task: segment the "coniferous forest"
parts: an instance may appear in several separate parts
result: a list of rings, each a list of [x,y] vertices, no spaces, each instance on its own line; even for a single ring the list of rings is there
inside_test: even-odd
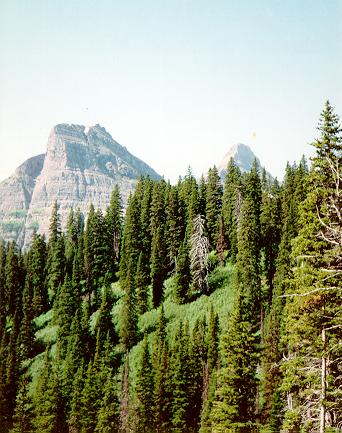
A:
[[[29,250],[21,251],[15,243],[0,244],[0,433],[166,433],[339,432],[342,428],[342,317],[341,310],[342,236],[341,195],[342,132],[339,118],[327,101],[319,119],[317,134],[313,131],[315,154],[311,160],[287,165],[284,180],[280,183],[255,164],[250,172],[243,174],[231,159],[223,185],[215,166],[198,182],[190,171],[176,185],[141,177],[124,213],[118,188],[113,189],[110,205],[105,213],[91,207],[86,221],[79,211],[71,209],[66,230],[61,232],[57,202],[52,211],[48,238],[35,234]]]

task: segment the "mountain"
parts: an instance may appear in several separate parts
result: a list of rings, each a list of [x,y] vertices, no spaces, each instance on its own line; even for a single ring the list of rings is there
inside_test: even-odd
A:
[[[223,181],[226,173],[227,166],[231,158],[233,159],[242,172],[248,171],[252,168],[255,158],[260,168],[261,166],[260,161],[255,155],[249,146],[239,143],[231,147],[227,153],[221,161],[217,166],[221,178]]]
[[[161,178],[151,167],[133,155],[124,147],[117,143],[105,129],[98,124],[90,127],[79,125],[59,124],[52,129],[48,141],[46,154],[36,156],[27,160],[17,169],[13,175],[0,183],[0,237],[6,240],[15,240],[26,247],[30,242],[34,230],[47,235],[52,204],[57,200],[62,224],[64,228],[70,208],[78,208],[87,215],[90,203],[103,210],[108,206],[112,189],[117,183],[125,205],[131,190],[132,191],[140,175],[148,175],[153,179]]]

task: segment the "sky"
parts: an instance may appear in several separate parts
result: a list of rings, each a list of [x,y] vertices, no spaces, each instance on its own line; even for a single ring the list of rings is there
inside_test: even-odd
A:
[[[342,118],[342,0],[98,0],[0,0],[0,143],[2,157],[0,161],[0,181],[9,176],[25,159],[45,151],[50,130],[57,123],[101,124],[118,142],[174,183],[191,166],[195,175],[199,176],[211,166],[218,164],[232,145],[241,142],[250,146],[261,162],[273,175],[282,178],[286,162],[298,161],[303,154],[310,156],[313,148],[309,145],[318,135],[316,128],[325,100],[328,99]]]

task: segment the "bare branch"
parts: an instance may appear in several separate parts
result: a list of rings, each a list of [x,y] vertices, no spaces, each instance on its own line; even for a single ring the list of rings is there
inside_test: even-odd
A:
[[[324,291],[337,290],[342,291],[342,287],[332,286],[333,287],[329,287],[317,288],[312,290],[304,293],[299,293],[289,294],[279,295],[280,298],[291,297],[295,297],[297,296],[302,297],[307,296],[313,293],[320,291]]]

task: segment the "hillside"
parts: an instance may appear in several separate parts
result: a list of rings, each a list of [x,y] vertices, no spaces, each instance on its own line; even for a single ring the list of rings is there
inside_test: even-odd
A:
[[[146,177],[140,179],[128,200],[124,218],[119,188],[114,186],[109,205],[105,213],[91,206],[85,222],[80,212],[69,211],[67,227],[61,231],[59,210],[55,203],[50,217],[48,239],[38,233],[24,253],[13,243],[0,243],[0,417],[1,433],[298,433],[338,433],[342,422],[341,341],[342,334],[341,271],[342,257],[340,171],[342,137],[338,119],[328,101],[320,118],[321,137],[313,143],[316,150],[310,170],[304,158],[297,164],[288,165],[283,183],[263,178],[257,165],[243,173],[234,162],[229,162],[223,186],[217,168],[210,169],[207,178],[197,182],[190,172],[175,185]]]

